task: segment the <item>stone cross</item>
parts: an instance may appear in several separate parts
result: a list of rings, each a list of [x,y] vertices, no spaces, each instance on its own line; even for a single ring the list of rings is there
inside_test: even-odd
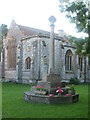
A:
[[[49,50],[49,74],[54,74],[54,26],[55,28],[54,23],[56,22],[56,18],[53,16],[52,15],[49,19],[50,23],[51,23],[50,28],[51,26],[50,37]]]

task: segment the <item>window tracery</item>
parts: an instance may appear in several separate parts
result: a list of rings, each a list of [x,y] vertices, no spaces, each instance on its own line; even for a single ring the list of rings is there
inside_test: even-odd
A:
[[[27,57],[25,61],[25,69],[30,69],[31,65],[31,58],[29,57]]]
[[[66,53],[65,58],[65,70],[68,71],[72,71],[73,66],[72,63],[73,55],[71,51],[72,50],[68,50]]]

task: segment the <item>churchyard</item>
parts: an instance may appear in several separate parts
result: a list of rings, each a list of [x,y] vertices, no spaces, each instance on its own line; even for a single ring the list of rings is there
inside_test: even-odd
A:
[[[2,116],[2,84],[0,80],[0,120],[1,120]]]
[[[89,94],[88,85],[90,78],[90,67],[89,46],[83,42],[82,48],[78,53],[78,48],[75,44],[74,40],[71,44],[68,36],[63,33],[61,33],[59,29],[59,34],[56,34],[54,31],[56,19],[54,16],[50,16],[48,20],[49,20],[50,24],[50,32],[32,28],[26,26],[18,25],[13,19],[11,25],[6,38],[3,37],[6,36],[2,34],[2,50],[1,59],[2,63],[0,69],[2,82],[0,82],[0,117],[7,118],[34,118],[88,118],[89,112]],[[86,29],[82,27],[82,23],[80,20],[81,26],[79,30],[77,25],[78,32],[84,31],[90,35],[87,31],[87,24],[83,25]],[[79,80],[80,84],[71,84],[69,83],[72,78]],[[30,80],[34,80],[39,81],[34,85],[30,86]],[[85,13],[87,17],[87,9]],[[85,38],[85,42],[86,40],[88,38]],[[67,84],[66,86],[65,81]],[[72,14],[73,13],[71,9]],[[68,8],[67,9],[69,12]]]
[[[74,103],[60,104],[46,104],[36,103],[32,103],[25,101],[24,100],[24,92],[26,91],[30,91],[31,89],[30,85],[19,84],[9,83],[2,83],[2,114],[3,118],[88,118],[88,86],[87,84],[75,85],[74,84],[75,89],[79,95],[79,102]],[[72,85],[68,85],[66,86],[70,86]]]

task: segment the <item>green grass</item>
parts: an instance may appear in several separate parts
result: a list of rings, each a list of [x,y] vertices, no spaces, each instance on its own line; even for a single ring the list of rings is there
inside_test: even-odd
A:
[[[2,83],[0,81],[0,120],[1,120],[2,116]]]
[[[24,101],[24,92],[30,90],[30,86],[28,85],[17,84],[9,83],[3,83],[2,88],[3,88],[2,93],[2,112],[3,118],[88,118],[88,85],[75,85],[75,88],[78,93],[79,93],[80,97],[80,99],[78,103],[66,104],[54,104],[50,105],[46,104],[41,104],[31,103]]]

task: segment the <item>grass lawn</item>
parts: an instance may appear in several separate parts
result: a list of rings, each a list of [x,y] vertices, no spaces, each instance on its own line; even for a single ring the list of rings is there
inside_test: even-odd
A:
[[[17,84],[11,83],[3,83],[2,86],[2,114],[3,118],[88,118],[88,85],[75,85],[75,88],[78,93],[79,93],[80,97],[80,99],[78,103],[66,104],[54,104],[50,105],[46,104],[41,104],[31,103],[24,101],[24,92],[26,91],[30,91],[30,86],[28,85]]]
[[[0,81],[0,120],[1,120],[2,116],[2,83]]]

